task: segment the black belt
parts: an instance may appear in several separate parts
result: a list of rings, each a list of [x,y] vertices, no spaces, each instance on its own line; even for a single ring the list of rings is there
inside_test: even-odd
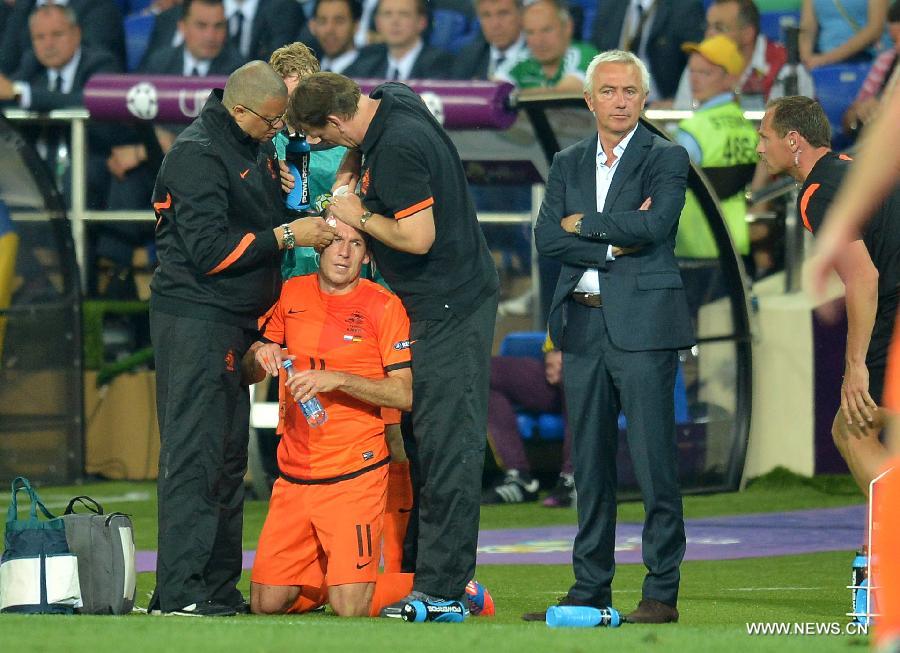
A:
[[[570,295],[573,301],[582,305],[593,308],[600,308],[603,304],[601,295],[598,293],[572,292]]]

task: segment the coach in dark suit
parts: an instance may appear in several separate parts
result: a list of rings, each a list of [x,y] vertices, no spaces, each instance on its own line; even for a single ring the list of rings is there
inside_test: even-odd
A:
[[[563,351],[564,384],[573,439],[573,454],[579,528],[573,551],[575,582],[561,604],[603,607],[612,605],[616,514],[618,415],[621,410],[626,416],[629,450],[644,500],[643,559],[648,570],[638,608],[626,617],[636,623],[676,622],[680,564],[686,549],[681,497],[678,485],[674,393],[678,349],[690,347],[694,342],[682,281],[674,254],[675,235],[684,200],[689,161],[685,149],[657,136],[638,123],[650,87],[645,65],[631,52],[611,51],[596,56],[587,71],[584,96],[597,121],[599,137],[593,135],[555,155],[535,232],[538,251],[563,263],[550,311],[549,333]],[[532,613],[525,618],[543,617],[543,613]]]
[[[623,0],[614,2],[606,0],[600,2],[593,26],[591,40],[600,52],[620,48],[635,52],[648,64],[658,96],[650,99],[655,100],[671,99],[675,96],[680,78],[688,57],[680,48],[684,42],[700,42],[703,38],[705,19],[703,2],[699,0]]]
[[[110,52],[123,67],[125,60],[125,39],[122,15],[114,0],[69,0],[66,6],[73,11],[81,28],[83,44],[96,48],[102,48]],[[31,50],[29,30],[29,16],[38,4],[37,0],[16,0],[0,38],[0,73],[10,74],[18,69],[23,60],[24,54]]]

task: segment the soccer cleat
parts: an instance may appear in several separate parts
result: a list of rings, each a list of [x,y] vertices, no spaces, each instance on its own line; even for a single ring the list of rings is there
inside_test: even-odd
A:
[[[379,611],[379,616],[383,618],[394,618],[398,619],[402,618],[404,605],[413,601],[424,601],[430,599],[426,594],[414,590],[409,595],[398,601],[384,607]]]
[[[560,475],[557,483],[541,504],[545,507],[566,508],[571,506],[576,501],[576,494],[574,478],[573,474],[566,474],[564,473]]]
[[[503,480],[493,487],[484,492],[482,498],[482,504],[512,504],[536,501],[538,497],[539,483],[526,472],[520,472],[516,470],[508,470]]]
[[[177,610],[161,613],[167,616],[211,617],[236,616],[236,608],[212,601],[204,601],[199,603],[194,603]]]
[[[472,578],[466,585],[465,593],[466,605],[469,613],[473,616],[495,616],[495,607],[493,599],[488,589],[476,580]]]

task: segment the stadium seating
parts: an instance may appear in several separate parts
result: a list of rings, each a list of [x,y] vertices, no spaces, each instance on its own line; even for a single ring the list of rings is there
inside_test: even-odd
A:
[[[820,67],[812,71],[818,101],[820,102],[832,126],[832,144],[835,149],[842,149],[850,145],[850,138],[844,131],[842,125],[842,118],[847,109],[854,100],[862,85],[870,67],[870,63],[846,63]]]
[[[772,11],[760,13],[760,32],[771,41],[784,42],[784,37],[781,25],[781,21],[786,18],[791,18],[798,27],[801,19],[799,11]]]
[[[517,421],[521,437],[525,440],[560,441],[564,439],[564,426],[562,414],[556,413],[534,413],[522,410],[517,410]],[[503,339],[498,352],[500,356],[517,356],[543,359],[542,349],[546,334],[542,332],[511,332]],[[686,388],[682,371],[679,365],[675,382],[675,415],[677,424],[685,424],[691,422],[688,408]],[[618,424],[620,431],[628,427],[624,415],[619,414]]]
[[[136,70],[146,51],[155,20],[155,16],[151,14],[134,14],[127,17],[124,21],[124,26],[126,38],[126,64],[129,72]]]
[[[464,13],[451,9],[436,9],[432,11],[430,31],[427,42],[432,46],[449,52],[456,53],[470,40],[478,33],[477,20],[471,19]]]

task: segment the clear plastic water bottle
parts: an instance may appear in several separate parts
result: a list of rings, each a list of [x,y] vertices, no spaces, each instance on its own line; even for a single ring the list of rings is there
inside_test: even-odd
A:
[[[598,608],[586,606],[551,606],[546,613],[546,623],[550,628],[569,627],[619,627],[621,620],[618,611],[611,607],[605,608]]]
[[[292,134],[286,147],[285,161],[295,181],[295,186],[288,194],[285,201],[286,206],[290,211],[301,212],[307,211],[311,205],[309,182],[310,146],[303,134]]]
[[[297,402],[305,417],[308,423],[312,427],[318,427],[324,424],[328,418],[325,410],[315,395],[305,402]],[[282,366],[285,370],[288,378],[290,378],[296,373],[291,360],[287,359],[282,362]]]

